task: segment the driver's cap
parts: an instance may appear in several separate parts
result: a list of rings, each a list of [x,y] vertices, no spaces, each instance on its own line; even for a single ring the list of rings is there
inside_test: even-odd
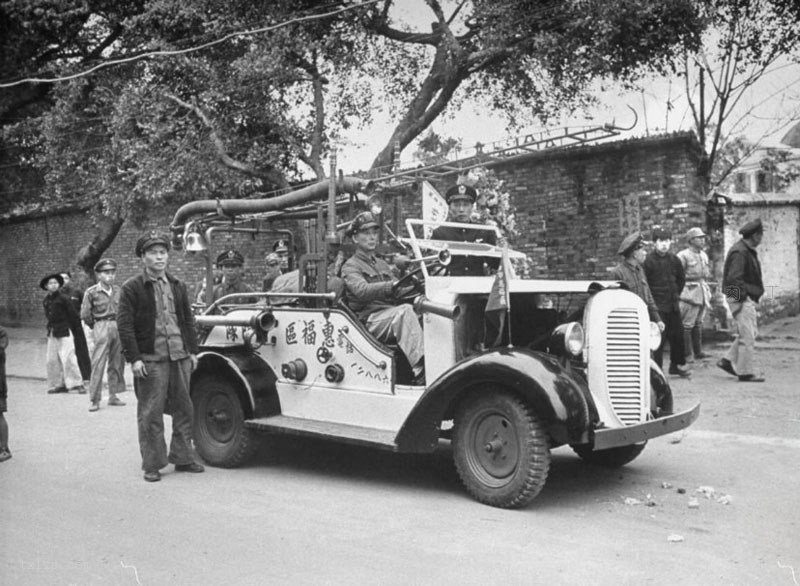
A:
[[[367,211],[359,214],[353,219],[348,229],[347,234],[351,236],[363,230],[373,227],[378,227],[379,225],[372,213]]]

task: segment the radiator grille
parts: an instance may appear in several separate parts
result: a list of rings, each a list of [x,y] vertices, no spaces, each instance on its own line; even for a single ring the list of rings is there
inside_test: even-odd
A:
[[[642,407],[641,352],[642,344],[639,319],[636,309],[616,308],[608,313],[606,346],[607,350],[606,361],[606,370],[609,400],[618,418],[626,425],[640,424]]]

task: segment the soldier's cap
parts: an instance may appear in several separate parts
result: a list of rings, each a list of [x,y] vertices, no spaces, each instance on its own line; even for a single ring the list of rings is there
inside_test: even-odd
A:
[[[473,187],[466,185],[461,184],[450,187],[445,194],[445,198],[448,204],[449,204],[453,201],[461,199],[468,200],[472,203],[475,203],[477,196],[477,192]]]
[[[281,260],[280,256],[277,253],[273,252],[266,255],[265,259],[265,263],[269,266],[274,266],[280,264]]]
[[[347,231],[347,235],[351,236],[359,232],[372,227],[378,227],[379,225],[374,216],[370,211],[366,211],[358,214],[352,221]]]
[[[652,238],[653,241],[660,240],[672,240],[672,235],[670,231],[664,228],[659,227],[653,229]]]
[[[697,227],[693,227],[687,231],[686,235],[686,239],[689,240],[699,237],[706,237],[706,235],[701,228]]]
[[[630,252],[643,246],[646,244],[641,232],[636,232],[632,233],[625,237],[619,247],[617,254],[627,256]]]
[[[146,250],[155,245],[164,245],[169,252],[171,246],[169,237],[164,234],[154,230],[149,232],[138,239],[135,248],[135,253],[137,257],[142,257],[142,256]]]
[[[273,252],[279,253],[280,252],[284,252],[288,253],[289,252],[287,241],[282,239],[278,239],[272,246]]]
[[[63,286],[64,280],[60,273],[52,273],[42,278],[40,282],[40,288],[47,291],[47,284],[50,279],[55,279],[59,282],[59,287]]]
[[[110,270],[116,270],[117,264],[115,260],[109,258],[98,260],[98,262],[94,265],[94,272],[100,272]]]
[[[745,239],[755,234],[763,231],[763,225],[761,219],[757,217],[757,219],[750,221],[740,228],[739,232]]]
[[[216,260],[216,264],[221,267],[224,266],[242,266],[244,263],[244,257],[236,249],[231,249],[221,253]]]

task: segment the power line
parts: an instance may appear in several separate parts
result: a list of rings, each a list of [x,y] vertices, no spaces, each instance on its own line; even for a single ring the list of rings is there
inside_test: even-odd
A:
[[[0,83],[0,88],[9,88],[28,83],[53,83],[75,79],[86,76],[98,70],[112,66],[132,62],[151,57],[180,55],[194,52],[217,45],[234,38],[254,35],[274,30],[303,22],[319,20],[377,3],[382,0],[365,0],[364,2],[329,12],[294,18],[277,24],[244,31],[230,33],[218,39],[183,49],[151,51],[130,57],[112,60],[99,64],[84,71],[70,75],[52,78],[26,78],[12,82]]]

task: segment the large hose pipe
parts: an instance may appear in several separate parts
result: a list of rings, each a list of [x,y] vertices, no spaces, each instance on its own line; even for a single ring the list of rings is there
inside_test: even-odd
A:
[[[176,232],[182,230],[185,222],[194,215],[217,212],[233,216],[237,215],[259,213],[283,209],[304,203],[327,198],[330,184],[330,180],[323,181],[295,190],[283,195],[270,198],[248,200],[234,199],[219,200],[215,199],[200,200],[188,203],[180,207],[172,220],[171,229]],[[337,181],[337,192],[355,193],[367,188],[368,182],[362,179],[353,177],[343,177]]]
[[[273,314],[269,311],[263,311],[257,314],[248,316],[216,315],[203,315],[195,316],[195,320],[197,324],[208,327],[221,326],[239,326],[250,327],[259,332],[265,333],[275,327],[276,320]]]
[[[461,308],[457,305],[448,305],[432,301],[424,296],[419,296],[414,300],[413,305],[414,308],[417,313],[432,313],[455,321],[460,316]]]

